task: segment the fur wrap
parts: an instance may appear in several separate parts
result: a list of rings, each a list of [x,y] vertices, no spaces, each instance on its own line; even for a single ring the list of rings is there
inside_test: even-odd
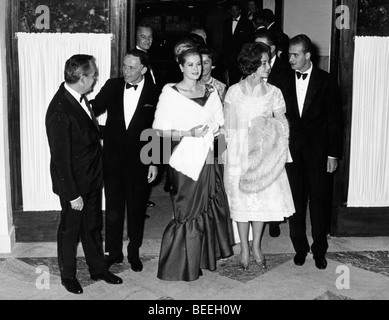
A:
[[[252,121],[248,137],[248,162],[249,164],[247,172],[240,177],[239,187],[243,192],[250,193],[254,193],[263,190],[272,184],[279,176],[283,170],[288,159],[289,149],[288,150],[289,136],[289,126],[286,118],[280,119],[276,118],[258,117]]]

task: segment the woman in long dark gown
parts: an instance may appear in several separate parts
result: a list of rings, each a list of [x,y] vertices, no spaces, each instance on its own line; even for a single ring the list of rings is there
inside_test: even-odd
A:
[[[198,81],[202,70],[201,56],[195,47],[191,48],[184,45],[183,50],[177,49],[177,60],[183,74],[183,80],[175,85],[168,84],[163,88],[158,105],[153,126],[162,136],[172,138],[173,152],[169,162],[169,175],[171,186],[170,192],[173,206],[173,218],[165,230],[162,240],[157,277],[163,280],[173,280],[192,281],[198,279],[202,273],[200,269],[216,270],[216,260],[233,255],[232,244],[232,230],[228,202],[222,179],[223,175],[222,168],[215,159],[213,153],[214,137],[218,135],[220,127],[224,124],[222,106],[217,91],[212,86],[202,84]]]

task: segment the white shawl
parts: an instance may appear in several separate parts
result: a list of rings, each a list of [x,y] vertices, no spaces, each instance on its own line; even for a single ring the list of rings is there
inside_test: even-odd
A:
[[[203,107],[172,88],[172,84],[166,84],[163,89],[158,102],[153,125],[153,128],[159,130],[189,130],[199,125],[209,125],[209,132],[203,137],[184,137],[173,152],[169,162],[170,166],[194,180],[196,182],[203,167],[209,151],[213,148],[214,136],[218,131],[220,127],[224,125],[224,120],[222,106],[220,99],[216,90],[212,92],[206,103]]]

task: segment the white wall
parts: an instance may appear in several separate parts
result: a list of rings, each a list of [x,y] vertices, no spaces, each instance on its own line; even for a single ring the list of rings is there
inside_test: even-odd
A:
[[[298,34],[305,34],[310,37],[312,41],[318,48],[320,56],[329,56],[330,54],[332,11],[332,0],[284,0],[284,24],[283,28],[285,33],[291,38]]]
[[[8,123],[7,100],[7,87],[6,64],[6,58],[5,41],[6,37],[5,33],[6,13],[6,5],[7,1],[0,1],[0,253],[10,253],[14,242],[14,229],[12,225],[12,210],[11,205],[10,182],[9,150],[8,137]]]

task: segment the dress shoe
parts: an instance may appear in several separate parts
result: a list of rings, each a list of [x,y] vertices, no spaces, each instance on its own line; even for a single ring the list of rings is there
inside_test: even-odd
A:
[[[147,201],[146,205],[148,206],[146,207],[154,207],[155,205],[155,203],[151,201]]]
[[[123,258],[124,258],[123,254],[120,255],[114,258],[110,258],[109,256],[106,256],[106,262],[107,268],[111,267],[113,264],[117,263],[121,263],[123,262]]]
[[[315,262],[315,266],[319,269],[323,270],[326,269],[327,265],[327,261],[324,256],[316,256],[318,257],[314,257]]]
[[[240,264],[239,262],[240,269],[241,269],[246,272],[247,271],[249,270],[249,263],[250,257],[249,259],[249,254],[247,255],[242,255],[241,253]]]
[[[279,223],[275,222],[270,222],[269,225],[269,235],[272,237],[278,237],[280,234],[281,233]]]
[[[123,283],[122,279],[109,271],[107,271],[107,272],[99,274],[93,275],[91,275],[91,279],[96,281],[101,280],[102,280],[110,284],[119,284]]]
[[[295,265],[300,266],[304,265],[306,258],[307,254],[305,253],[296,253],[296,255],[294,257],[294,261]]]
[[[83,292],[83,290],[80,284],[76,278],[61,278],[61,283],[65,288],[68,291],[74,294],[82,294]]]
[[[255,262],[260,268],[265,269],[267,268],[266,264],[266,260],[264,255],[261,250],[259,250],[259,254],[257,256],[254,252],[252,248],[251,249],[251,250],[253,254]]]
[[[143,265],[139,257],[135,258],[129,258],[128,261],[130,264],[131,265],[131,269],[135,272],[141,272],[143,269]]]
[[[255,263],[261,268],[263,269],[267,269],[266,260],[264,256],[260,259],[255,259]]]

